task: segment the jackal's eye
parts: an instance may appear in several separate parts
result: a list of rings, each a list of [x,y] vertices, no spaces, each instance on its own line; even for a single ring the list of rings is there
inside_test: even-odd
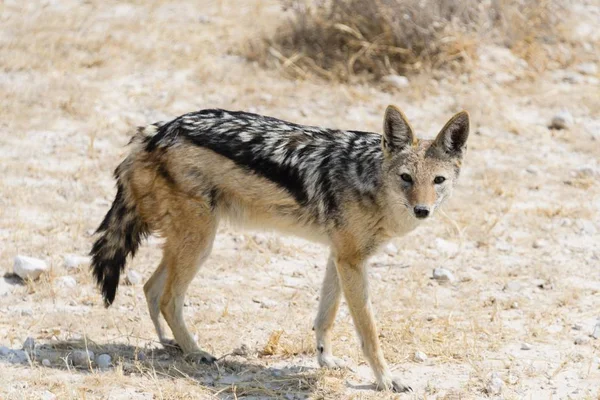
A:
[[[446,179],[445,177],[441,176],[437,176],[434,178],[434,182],[435,184],[439,184],[443,183]]]
[[[400,175],[401,178],[404,182],[411,183],[413,182],[413,180],[411,176],[408,174],[404,173]]]

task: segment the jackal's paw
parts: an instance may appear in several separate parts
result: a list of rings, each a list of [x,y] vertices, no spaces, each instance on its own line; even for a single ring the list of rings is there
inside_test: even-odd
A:
[[[320,366],[324,368],[335,369],[342,369],[347,367],[347,363],[342,359],[335,357],[331,355],[327,355],[319,354],[318,358],[318,362]]]
[[[398,378],[386,378],[388,379],[383,379],[378,383],[377,388],[380,390],[389,390],[398,393],[407,392],[411,392],[413,391],[411,387],[402,383]]]
[[[160,342],[163,347],[168,350],[174,350],[181,351],[181,349],[180,347],[174,339],[161,339]]]
[[[198,350],[198,351],[191,353],[186,354],[184,358],[187,361],[192,363],[201,364],[199,363],[210,364],[217,362],[217,358],[208,353],[201,350]]]

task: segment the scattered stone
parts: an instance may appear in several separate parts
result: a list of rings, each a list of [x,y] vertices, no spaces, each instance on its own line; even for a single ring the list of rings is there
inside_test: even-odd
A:
[[[519,309],[519,303],[515,301],[515,302],[512,303],[511,306],[512,309]]]
[[[57,396],[51,392],[47,390],[46,390],[42,393],[41,398],[43,400],[56,400],[57,398]]]
[[[127,271],[126,278],[126,284],[131,285],[136,285],[142,282],[142,277],[143,276],[134,270],[130,269]]]
[[[428,359],[427,355],[423,352],[419,351],[416,351],[414,355],[414,360],[417,362],[424,362]]]
[[[57,282],[60,287],[69,288],[73,288],[77,286],[77,282],[75,278],[71,276],[63,276],[59,278],[58,277]]]
[[[578,323],[576,325],[575,323],[572,327],[573,330],[581,331],[583,329],[583,325]]]
[[[387,75],[383,77],[382,76],[382,81],[396,88],[402,89],[408,87],[410,84],[409,80],[405,76],[397,75],[391,74],[393,75]]]
[[[597,75],[598,73],[598,67],[595,63],[589,62],[585,62],[587,63],[583,63],[579,64],[575,67],[578,72],[581,73],[585,75]]]
[[[44,260],[34,258],[25,256],[17,255],[14,260],[14,264],[13,269],[14,273],[24,280],[29,279],[34,280],[40,277],[42,273],[48,270],[48,266]]]
[[[70,269],[78,269],[82,266],[85,266],[90,264],[91,262],[91,258],[86,256],[80,256],[72,254],[69,254],[64,257],[64,264],[65,268]]]
[[[246,344],[242,344],[241,346],[233,350],[232,354],[238,356],[247,356],[250,354],[250,350],[249,348]]]
[[[592,331],[591,337],[595,339],[600,339],[600,322],[598,322],[595,326],[593,332]]]
[[[504,291],[517,292],[521,290],[522,286],[519,282],[515,281],[511,281],[504,285]]]
[[[442,267],[438,267],[433,270],[433,274],[432,278],[438,281],[443,282],[451,282],[455,281],[455,277],[453,273],[447,269],[446,269]]]
[[[0,357],[6,357],[10,354],[11,350],[11,349],[5,346],[0,346]]]
[[[94,359],[94,353],[91,351],[79,350],[75,350],[71,353],[70,358],[74,366],[83,367],[88,367],[90,362],[90,361]]]
[[[385,248],[385,253],[389,255],[390,256],[394,256],[398,254],[398,249],[396,245],[392,243],[388,243]]]
[[[542,239],[536,239],[533,243],[532,247],[538,249],[542,248],[547,247],[548,243],[546,240]]]
[[[498,395],[501,393],[504,386],[504,382],[502,380],[496,372],[494,372],[486,386],[486,392],[489,394],[494,395]]]
[[[569,129],[573,125],[574,121],[572,116],[570,112],[563,110],[558,113],[553,117],[549,126],[550,129],[558,129],[556,130]]]
[[[10,351],[7,358],[10,363],[17,364],[22,364],[27,362],[28,361],[28,357],[25,351],[21,350],[10,350]]]
[[[27,337],[23,344],[23,345],[22,349],[30,353],[34,350],[35,346],[35,342],[34,338],[30,337]]]
[[[101,354],[96,357],[96,364],[98,368],[105,369],[109,368],[111,365],[112,360],[110,355],[108,354]]]
[[[511,252],[513,248],[513,246],[509,243],[503,240],[500,240],[496,242],[495,247],[500,251],[507,252]]]
[[[596,228],[592,222],[588,220],[580,220],[578,224],[579,225],[582,232],[583,233],[590,235],[594,235],[598,232]]]
[[[521,350],[531,350],[531,345],[525,342],[524,341],[521,345]]]
[[[43,359],[42,361],[42,365],[45,367],[51,367],[51,363],[49,359]]]
[[[582,336],[580,337],[575,338],[574,343],[576,345],[584,345],[588,343],[589,343],[590,340],[589,337]]]

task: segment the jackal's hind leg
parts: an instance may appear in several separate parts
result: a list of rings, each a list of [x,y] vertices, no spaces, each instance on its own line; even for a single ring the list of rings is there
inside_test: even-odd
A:
[[[342,368],[347,365],[343,360],[333,356],[331,346],[331,330],[340,304],[341,292],[339,280],[333,257],[331,255],[327,264],[325,276],[322,286],[318,313],[314,323],[314,329],[316,337],[317,357],[319,365],[326,368]]]
[[[160,302],[160,310],[172,331],[177,344],[182,350],[187,360],[210,363],[216,361],[215,357],[199,349],[187,328],[183,316],[183,309],[185,294],[189,285],[202,264],[210,254],[215,236],[217,225],[216,218],[210,214],[208,207],[191,207],[186,213],[186,206],[182,204],[178,212],[179,218],[177,226],[167,238],[164,250],[164,256],[166,263],[166,280],[164,290]]]

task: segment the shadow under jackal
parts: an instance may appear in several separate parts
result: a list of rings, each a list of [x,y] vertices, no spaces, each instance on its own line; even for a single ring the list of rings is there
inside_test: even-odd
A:
[[[140,128],[132,140],[132,151],[115,171],[117,186],[116,198],[97,231],[99,236],[91,251],[93,273],[100,287],[107,307],[113,303],[120,277],[129,255],[133,256],[145,235],[156,233],[165,238],[162,260],[144,287],[150,314],[161,343],[178,345],[187,356],[199,361],[213,362],[216,358],[198,348],[183,320],[184,297],[191,280],[210,253],[219,222],[223,219],[248,227],[286,231],[331,246],[314,327],[319,365],[326,367],[342,367],[344,362],[332,355],[330,332],[343,293],[354,321],[363,351],[373,370],[379,388],[402,391],[411,389],[392,376],[380,348],[368,290],[366,261],[388,239],[406,234],[431,215],[449,196],[458,177],[469,131],[469,118],[466,112],[457,113],[442,129],[435,140],[417,140],[403,112],[390,105],[385,112],[383,135],[368,132],[335,130],[301,125],[250,113],[211,109],[186,114],[171,121]],[[175,340],[167,340],[160,315],[169,325]]]

